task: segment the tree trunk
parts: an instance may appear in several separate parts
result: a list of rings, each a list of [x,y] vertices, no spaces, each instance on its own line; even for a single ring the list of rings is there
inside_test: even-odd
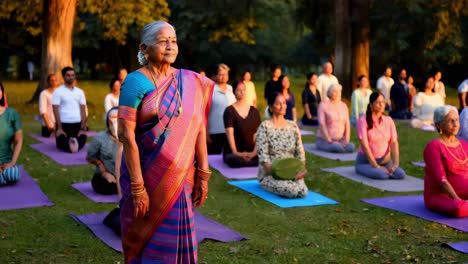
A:
[[[369,0],[351,0],[352,4],[352,15],[353,19],[352,24],[352,32],[353,40],[352,38],[353,50],[353,64],[354,68],[352,81],[353,87],[357,87],[358,77],[362,75],[366,75],[369,79],[369,73],[370,41],[369,10]]]
[[[76,9],[76,0],[43,0],[43,11],[42,22],[43,26],[42,45],[41,76],[41,80],[30,102],[37,102],[40,92],[47,87],[46,79],[48,74],[54,73],[57,75],[58,79],[62,81],[61,69],[67,66],[73,66],[72,61],[72,38],[74,21]]]
[[[352,71],[351,67],[352,63],[352,54],[353,50],[352,48],[351,29],[352,31],[349,3],[350,5],[350,0],[335,0],[335,34],[336,38],[335,49],[335,74],[343,87],[342,96],[349,99],[352,91],[352,79],[351,77]]]

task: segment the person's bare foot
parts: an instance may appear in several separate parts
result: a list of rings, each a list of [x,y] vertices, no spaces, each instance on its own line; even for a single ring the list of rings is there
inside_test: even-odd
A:
[[[74,153],[78,152],[79,148],[79,146],[78,142],[76,138],[73,137],[69,139],[69,146],[71,153]]]

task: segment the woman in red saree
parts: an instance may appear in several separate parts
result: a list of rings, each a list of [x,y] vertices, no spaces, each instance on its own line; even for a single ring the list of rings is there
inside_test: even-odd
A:
[[[170,24],[162,21],[156,21],[145,26],[141,33],[139,60],[143,67],[127,76],[122,86],[119,102],[119,139],[123,144],[123,158],[120,181],[122,194],[120,204],[121,210],[122,240],[125,259],[125,263],[197,263],[197,243],[194,226],[194,214],[191,206],[197,207],[202,205],[206,199],[208,190],[208,181],[210,174],[207,155],[206,138],[206,123],[214,83],[207,78],[187,70],[178,70],[170,66],[175,60],[178,53],[178,49],[175,30]]]

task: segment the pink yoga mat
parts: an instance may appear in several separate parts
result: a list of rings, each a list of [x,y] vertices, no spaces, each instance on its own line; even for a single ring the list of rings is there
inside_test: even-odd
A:
[[[72,187],[94,202],[99,203],[118,203],[119,199],[117,194],[113,195],[105,195],[99,194],[94,191],[92,187],[91,182],[81,182],[79,183],[75,183],[71,184]]]
[[[206,239],[223,242],[231,242],[245,240],[248,238],[226,227],[221,224],[202,215],[195,211],[195,220],[196,236],[199,243]],[[101,213],[80,215],[70,214],[71,217],[78,222],[83,224],[89,228],[96,236],[108,246],[119,252],[122,252],[121,238],[115,234],[112,230],[107,227],[102,223],[108,212]]]
[[[19,166],[19,169],[21,177],[17,183],[13,185],[4,186],[0,187],[0,210],[7,210],[38,207],[45,206],[52,206],[54,205],[42,191],[38,185],[22,166]]]
[[[217,170],[225,177],[229,179],[237,180],[246,179],[250,179],[257,178],[258,168],[259,167],[251,167],[235,168],[231,168],[223,162],[223,160],[222,155],[209,155],[208,157],[209,163],[209,165]]]
[[[424,204],[424,199],[422,195],[417,195],[413,196],[398,196],[381,198],[367,199],[362,199],[363,202],[377,206],[401,212],[421,218],[430,221],[439,223],[453,228],[464,232],[468,232],[468,218],[456,218],[448,216],[433,212],[427,209]]]
[[[75,153],[70,153],[62,151],[56,148],[55,144],[41,143],[37,144],[33,144],[29,146],[34,149],[43,154],[47,156],[56,162],[64,166],[79,165],[84,165],[89,163],[86,161],[87,149],[87,144],[79,151]]]

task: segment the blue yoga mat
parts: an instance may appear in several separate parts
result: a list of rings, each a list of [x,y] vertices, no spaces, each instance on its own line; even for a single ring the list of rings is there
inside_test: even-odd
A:
[[[306,197],[300,198],[285,198],[269,192],[261,188],[260,183],[256,180],[243,180],[241,181],[228,181],[229,184],[235,186],[259,197],[282,208],[313,206],[329,204],[338,204],[338,202],[320,194],[310,191]]]

